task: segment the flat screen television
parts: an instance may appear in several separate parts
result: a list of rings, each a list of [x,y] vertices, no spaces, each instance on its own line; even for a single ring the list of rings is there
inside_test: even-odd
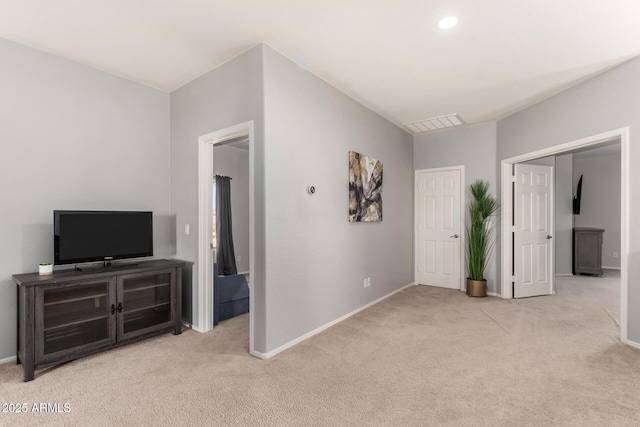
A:
[[[54,227],[54,264],[68,264],[97,261],[102,261],[107,265],[111,260],[153,256],[153,235],[152,212],[142,211],[85,211],[55,210],[53,223]]]

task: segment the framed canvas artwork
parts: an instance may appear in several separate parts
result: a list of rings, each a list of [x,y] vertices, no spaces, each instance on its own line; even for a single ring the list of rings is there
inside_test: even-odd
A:
[[[382,162],[374,158],[353,151],[349,151],[349,222],[375,222],[382,221],[382,195],[383,173],[383,166]]]

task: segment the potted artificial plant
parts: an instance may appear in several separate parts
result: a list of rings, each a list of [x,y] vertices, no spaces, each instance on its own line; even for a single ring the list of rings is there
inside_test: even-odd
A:
[[[53,265],[50,263],[40,263],[39,266],[39,275],[51,275],[53,272]]]
[[[468,206],[469,216],[466,232],[467,278],[467,295],[471,297],[486,297],[487,283],[484,274],[494,243],[494,226],[491,222],[491,217],[498,212],[499,206],[495,197],[488,192],[489,185],[486,181],[477,180],[470,185],[472,199]]]

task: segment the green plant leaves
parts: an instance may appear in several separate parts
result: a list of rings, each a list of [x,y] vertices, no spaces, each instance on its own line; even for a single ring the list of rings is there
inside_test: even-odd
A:
[[[468,224],[466,230],[466,246],[468,278],[474,280],[483,280],[484,272],[486,268],[491,251],[494,245],[494,228],[490,221],[491,217],[499,212],[499,205],[495,197],[488,192],[489,185],[487,181],[477,180],[470,185],[470,190],[473,200],[468,204],[469,216]]]

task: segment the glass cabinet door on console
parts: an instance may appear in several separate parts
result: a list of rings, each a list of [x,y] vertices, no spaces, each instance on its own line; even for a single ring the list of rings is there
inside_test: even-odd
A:
[[[79,354],[85,351],[112,345],[116,339],[115,318],[115,278],[98,278],[66,283],[48,285],[37,288],[35,297],[37,307],[42,307],[36,313],[36,330],[42,333],[36,333],[36,361],[45,362]]]
[[[118,334],[119,339],[128,338],[165,328],[175,322],[175,309],[173,305],[175,289],[175,270],[169,269],[160,271],[137,273],[119,276],[117,289],[119,305]]]

